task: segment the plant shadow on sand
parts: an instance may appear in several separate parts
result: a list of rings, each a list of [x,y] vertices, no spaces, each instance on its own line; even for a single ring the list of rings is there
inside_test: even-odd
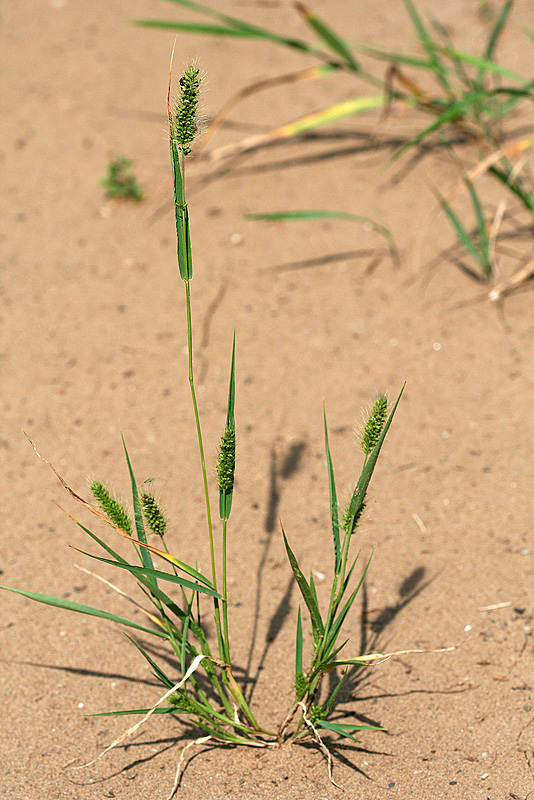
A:
[[[272,524],[272,511],[277,509],[282,489],[279,481],[289,479],[300,467],[301,458],[306,448],[305,442],[299,441],[291,444],[284,456],[277,455],[274,447],[271,453],[271,468],[270,502],[264,524],[267,535],[257,571],[257,589],[255,615],[256,625],[246,668],[234,668],[248,696],[252,696],[269,651],[292,612],[291,596],[294,583],[291,579],[275,611],[270,618],[261,654],[252,674],[253,650],[257,641],[257,622],[261,615],[261,600],[265,582],[265,567],[273,533],[277,529]],[[370,612],[365,580],[362,585],[362,598],[359,619],[361,653],[383,649],[385,633],[396,617],[431,584],[434,578],[425,578],[425,567],[417,567],[400,582],[397,602],[380,610],[378,614]],[[363,695],[361,690],[372,685],[369,667],[356,666],[351,668],[333,707],[333,718],[338,721],[355,720],[361,725],[383,726],[390,742],[392,734],[387,731],[387,720],[376,719],[362,711],[346,708],[349,703],[366,703],[378,699],[404,696],[414,694],[455,694],[469,690],[465,688],[447,690],[411,689],[406,691]],[[108,770],[99,778],[91,777],[90,784],[103,783],[152,760],[171,750],[179,743],[186,746],[196,741],[203,732],[191,721],[181,718],[179,724],[183,731],[176,736],[152,737],[141,734],[133,741],[126,742],[116,747],[126,754],[151,746],[159,749],[145,756],[137,755],[117,769]],[[356,763],[357,756],[363,754],[393,757],[394,753],[380,747],[370,747],[358,742],[339,741],[327,734],[323,739],[334,760],[370,781],[375,780]],[[123,680],[148,686],[158,686],[156,681],[112,672],[63,666],[46,663],[22,661],[18,663],[38,668],[59,671],[80,676],[102,678],[108,680]],[[173,670],[179,672],[180,664],[164,648],[139,638],[139,644],[147,651],[161,659]],[[237,745],[220,743],[204,743],[200,752],[190,754],[184,767],[209,750],[234,750]],[[329,686],[336,686],[340,677],[335,669],[329,676]],[[310,751],[318,751],[315,742],[296,742]],[[89,785],[89,780],[79,780],[70,776],[68,781],[79,786]],[[210,692],[209,680],[201,682],[206,692]]]

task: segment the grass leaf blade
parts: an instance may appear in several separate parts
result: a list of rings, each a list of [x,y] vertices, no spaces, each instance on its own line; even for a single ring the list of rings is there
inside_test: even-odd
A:
[[[320,637],[324,632],[324,628],[316,598],[312,592],[308,583],[298,564],[295,556],[289,545],[282,527],[282,532],[285,546],[289,561],[296,580],[304,600],[309,610],[313,628]]]
[[[331,522],[334,547],[334,558],[335,574],[338,575],[341,569],[341,565],[342,559],[341,552],[340,531],[337,495],[334,472],[329,444],[325,405],[323,403],[324,421],[325,444],[329,485],[330,509]]]
[[[154,628],[149,628],[108,612],[61,598],[28,591],[5,586],[0,586],[0,588],[23,596],[40,603],[74,612],[102,618],[123,625],[166,639],[168,638],[167,634]]]
[[[344,61],[352,70],[357,72],[360,70],[360,66],[343,40],[327,25],[318,16],[314,14],[301,2],[296,2],[295,6],[297,10],[308,24],[318,35],[328,47]]]

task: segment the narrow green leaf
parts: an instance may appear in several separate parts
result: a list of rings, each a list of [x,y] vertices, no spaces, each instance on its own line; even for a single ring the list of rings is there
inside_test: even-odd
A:
[[[180,663],[182,676],[186,673],[186,647],[188,639],[188,633],[190,622],[192,618],[192,607],[195,594],[193,593],[187,607],[182,634],[182,643],[180,655]]]
[[[330,507],[331,522],[334,546],[334,564],[336,577],[340,573],[342,560],[339,527],[339,520],[337,494],[333,466],[329,444],[325,404],[323,402],[325,444],[329,485]]]
[[[475,242],[466,229],[459,218],[455,213],[442,195],[438,192],[436,192],[439,202],[446,213],[460,241],[471,255],[479,266],[483,267],[483,258],[481,253]]]
[[[241,20],[219,12],[207,6],[188,0],[171,0],[171,2],[217,20],[225,25],[226,31],[223,28],[218,32],[223,35],[235,35],[252,38],[262,38],[275,43],[306,52],[314,53],[315,49],[305,42],[295,39],[289,38],[279,35],[272,31],[244,22]],[[161,27],[170,27],[169,23],[162,22]],[[145,25],[145,21],[135,21],[135,24]],[[156,24],[155,21],[148,21],[152,27]],[[195,33],[194,27],[185,29]],[[184,23],[178,23],[179,26]]]
[[[137,536],[138,540],[146,545],[147,541],[144,525],[143,515],[135,478],[124,438],[121,433],[122,440],[127,462],[131,485],[134,511],[134,517]],[[140,547],[140,557],[143,565],[147,568],[153,570],[154,568],[152,558],[150,551],[143,547]],[[156,580],[148,579],[150,583],[158,584]]]
[[[358,63],[344,41],[323,21],[318,16],[314,14],[301,2],[296,2],[296,7],[305,20],[331,50],[335,53],[353,70],[357,72],[361,69]]]
[[[295,556],[289,545],[282,527],[282,533],[289,561],[296,580],[304,600],[309,610],[313,629],[321,637],[324,632],[324,628],[316,598],[314,596],[307,581],[299,567]]]
[[[484,57],[489,60],[493,59],[494,52],[500,36],[506,24],[508,16],[513,6],[514,0],[507,0],[502,8],[500,13],[490,33],[484,53]]]
[[[73,549],[93,559],[124,569],[137,577],[143,577],[146,579],[145,584],[150,587],[153,581],[158,579],[167,581],[204,594],[221,599],[221,595],[211,588],[198,583],[194,583],[171,573],[137,565],[132,565],[125,561],[116,561],[108,559],[95,555],[74,547]]]
[[[390,159],[390,164],[395,161],[409,149],[418,144],[432,132],[442,127],[448,122],[456,121],[460,119],[464,116],[464,112],[470,107],[476,105],[479,101],[487,96],[487,92],[482,91],[466,94],[460,101],[451,103],[447,108],[446,111],[439,115],[436,120],[421,131],[398,150]]]
[[[187,33],[194,33],[219,36],[223,36],[247,38],[251,38],[251,34],[243,30],[239,30],[234,28],[206,23],[193,23],[152,19],[137,19],[132,21],[133,25],[146,28],[166,30],[175,30]]]
[[[348,674],[348,670],[345,670],[340,680],[328,699],[324,707],[324,718],[327,719],[332,709],[336,699],[340,691],[344,684]]]
[[[137,641],[127,634],[125,634],[129,640],[138,650],[143,656],[152,668],[154,676],[165,686],[169,689],[175,684],[161,669],[151,657],[141,646]]]
[[[437,48],[427,31],[415,6],[411,0],[404,0],[405,6],[417,31],[420,40],[429,56],[431,67],[439,82],[446,91],[450,91],[450,86],[447,75],[447,69],[439,57]]]
[[[229,387],[228,402],[226,424],[226,428],[235,432],[236,429],[234,411],[235,413],[235,332],[234,330],[232,353]],[[219,508],[220,518],[224,520],[229,518],[231,510],[233,493],[233,482],[231,489],[226,490],[219,486]]]
[[[316,724],[320,727],[337,733],[342,736],[349,738],[357,742],[359,741],[352,734],[353,731],[362,731],[366,730],[385,731],[386,729],[378,726],[340,723],[333,723],[326,720],[319,720]]]
[[[77,525],[86,533],[98,544],[116,561],[122,563],[127,563],[125,559],[117,553],[95,534],[75,519]]]
[[[342,219],[357,222],[371,228],[382,235],[387,241],[393,261],[398,265],[399,261],[399,256],[392,233],[389,229],[371,219],[360,215],[347,212],[333,211],[322,209],[308,209],[306,210],[245,214],[245,218],[250,219],[270,221],[291,220],[338,219]]]
[[[517,82],[526,83],[525,77],[493,61],[468,53],[453,48],[440,46],[440,50],[449,57],[458,59],[463,62],[477,67],[482,70],[490,72],[510,79]],[[484,93],[483,89],[476,91],[480,91]]]
[[[170,707],[159,707],[154,709],[145,708],[139,709],[118,710],[114,711],[93,713],[84,715],[90,717],[118,716],[146,714],[150,712],[157,714],[168,714],[170,713],[181,714],[185,713],[174,706]]]
[[[510,191],[516,195],[530,212],[534,212],[534,196],[529,192],[523,189],[517,180],[511,180],[512,174],[494,165],[488,169],[493,175],[507,187]]]
[[[370,557],[357,585],[347,600],[344,606],[331,625],[323,651],[323,658],[332,658],[331,653],[346,618],[362,585],[371,561]]]
[[[491,276],[492,270],[490,251],[490,243],[489,234],[486,221],[478,195],[473,184],[463,170],[463,179],[468,189],[475,212],[479,237],[479,247],[481,259],[481,265],[485,275],[488,279]]]
[[[303,637],[300,605],[299,605],[297,621],[296,636],[295,661],[295,671],[296,675],[303,674]]]
[[[164,631],[143,626],[126,619],[102,610],[96,609],[92,607],[73,602],[63,598],[59,598],[38,593],[21,590],[5,586],[0,586],[0,588],[26,597],[37,602],[75,612],[88,615],[102,618],[123,625],[163,638],[168,639],[168,635]]]

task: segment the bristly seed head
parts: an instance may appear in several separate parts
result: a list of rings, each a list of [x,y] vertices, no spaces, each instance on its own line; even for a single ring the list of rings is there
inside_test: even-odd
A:
[[[171,704],[181,711],[185,713],[195,713],[195,709],[193,705],[187,695],[182,690],[178,690],[170,696],[169,701]]]
[[[320,720],[324,718],[325,713],[323,707],[319,705],[314,705],[310,711],[310,722],[314,725]]]
[[[375,402],[371,413],[366,424],[362,434],[361,444],[364,454],[367,455],[372,452],[379,439],[385,424],[387,416],[387,398],[383,395],[379,395]]]
[[[234,485],[235,461],[235,429],[231,427],[227,427],[222,437],[221,442],[217,466],[218,480],[220,490],[226,492],[231,492]]]
[[[365,509],[366,504],[365,500],[360,506],[357,512],[353,518],[352,514],[350,510],[351,502],[347,506],[343,518],[342,527],[350,537],[353,534],[358,524]]]
[[[306,693],[309,683],[308,678],[301,672],[297,672],[295,678],[295,690],[296,696],[299,701],[303,698]]]
[[[103,484],[94,480],[91,484],[91,491],[99,503],[102,509],[109,519],[123,531],[131,535],[132,533],[132,524],[126,512],[119,502],[111,496],[109,492]]]
[[[146,521],[151,531],[155,534],[163,538],[166,531],[166,520],[155,498],[151,493],[146,492],[141,494],[140,499]]]
[[[171,123],[171,136],[178,147],[182,152],[184,156],[192,152],[189,145],[194,139],[198,131],[197,116],[197,107],[199,99],[200,75],[200,69],[192,64],[186,70],[184,74],[180,79],[180,94]]]

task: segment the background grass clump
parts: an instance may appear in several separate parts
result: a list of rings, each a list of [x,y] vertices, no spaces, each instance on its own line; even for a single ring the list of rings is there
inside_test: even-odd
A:
[[[302,81],[347,74],[354,78],[355,94],[305,116],[216,149],[209,154],[216,160],[304,134],[348,117],[358,117],[381,110],[378,138],[384,121],[398,110],[411,112],[417,131],[393,151],[389,164],[404,156],[418,157],[426,145],[448,148],[457,168],[459,184],[451,193],[435,188],[437,208],[442,210],[449,222],[456,242],[451,254],[452,261],[475,281],[489,285],[488,298],[495,300],[521,287],[534,276],[534,268],[529,245],[534,233],[534,183],[525,166],[524,156],[534,145],[532,134],[509,141],[506,124],[522,102],[531,105],[534,99],[534,80],[498,62],[497,49],[510,20],[515,0],[506,0],[499,6],[480,3],[479,16],[489,24],[489,32],[476,53],[457,49],[446,26],[433,17],[427,22],[412,0],[399,0],[405,7],[418,46],[411,52],[402,52],[360,42],[349,32],[344,37],[304,2],[293,4],[310,37],[289,37],[276,30],[276,10],[271,28],[258,26],[191,0],[172,0],[173,4],[197,13],[202,19],[198,21],[139,19],[134,23],[146,27],[235,39],[248,39],[297,52],[314,64],[298,71],[265,78],[240,89],[218,112],[203,138],[203,148],[237,105],[253,94],[287,84],[300,85]],[[314,209],[277,209],[253,216],[263,219],[316,219],[326,216],[350,219],[372,225],[386,240],[395,264],[399,260],[391,231],[383,224],[378,224],[348,210]],[[496,208],[489,205],[475,184],[486,173],[504,189],[504,199]],[[517,238],[518,230],[527,245],[511,254],[506,238]],[[469,194],[471,209],[455,209],[454,199],[461,193]],[[477,162],[473,167],[463,152],[467,144],[476,146]],[[511,259],[512,275],[502,280],[500,265],[502,259]],[[515,214],[518,205],[527,220],[528,237]],[[534,34],[522,25],[520,35],[534,44]],[[504,232],[503,221],[512,226],[512,231]]]

